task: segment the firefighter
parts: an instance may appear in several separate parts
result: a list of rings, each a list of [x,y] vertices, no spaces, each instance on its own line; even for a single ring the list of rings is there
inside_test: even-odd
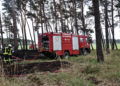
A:
[[[12,58],[13,50],[12,45],[10,43],[8,46],[8,62],[11,63],[13,62]]]
[[[3,50],[3,57],[2,55],[3,62],[4,64],[8,64],[12,62],[12,49],[13,51],[11,44],[9,44],[7,48],[6,46]]]
[[[8,47],[4,47],[2,51],[3,51],[3,53],[2,57],[3,63],[5,63],[6,64],[8,60]]]

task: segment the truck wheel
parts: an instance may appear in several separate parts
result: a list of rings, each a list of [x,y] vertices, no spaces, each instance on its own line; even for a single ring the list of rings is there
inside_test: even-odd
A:
[[[69,56],[69,52],[64,52],[64,54],[63,58],[67,59]]]
[[[84,51],[83,49],[83,54],[84,56],[88,55],[88,51],[85,49]]]
[[[54,59],[55,57],[56,56],[50,53],[47,53],[43,55],[45,55],[45,56],[51,59]]]

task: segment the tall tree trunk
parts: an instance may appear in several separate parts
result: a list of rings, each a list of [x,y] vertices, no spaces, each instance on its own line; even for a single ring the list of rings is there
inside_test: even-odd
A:
[[[112,17],[112,39],[113,37],[112,44],[112,50],[114,50],[115,43],[114,30],[114,13],[113,4],[113,0],[111,0],[112,5],[111,5]]]
[[[24,1],[20,0],[21,6],[20,14],[21,16],[21,24],[22,36],[23,39],[22,40],[23,48],[21,49],[25,50],[26,48],[26,35],[25,37],[26,33],[24,30],[25,29],[25,25],[24,12],[23,2]]]
[[[60,16],[61,26],[61,31],[64,32],[65,32],[63,25],[63,10],[62,12],[63,8],[62,10],[63,1],[62,0],[58,0],[60,1],[60,14],[61,18]]]
[[[108,20],[109,26],[113,26],[112,25],[110,22],[109,17]],[[115,46],[118,51],[118,48],[115,40],[114,42]],[[111,45],[112,47],[113,40],[112,40],[111,41]],[[112,29],[111,27],[111,31],[112,33]],[[113,32],[112,35],[113,37]],[[112,38],[111,36],[111,40]]]
[[[1,39],[1,43],[2,47],[4,47],[3,44],[3,32],[2,25],[1,16],[1,12],[0,15],[0,27]]]
[[[94,9],[95,22],[95,26],[96,40],[96,45],[97,57],[97,61],[100,62],[104,61],[104,57],[102,49],[102,45],[101,40],[102,39],[100,25],[100,18],[99,5],[99,0],[92,0]]]
[[[70,20],[71,29],[72,35],[74,32],[73,25],[72,18],[70,19],[71,21]]]
[[[105,0],[105,26],[106,38],[106,51],[108,55],[110,53],[109,46],[109,42],[108,35],[109,37],[108,30],[108,4],[107,0]]]
[[[50,26],[50,31],[53,32],[52,26],[51,26],[49,22],[48,23],[49,28]]]
[[[22,40],[23,48],[21,49],[25,49],[25,38],[24,34],[25,36],[24,31],[24,24],[22,11],[20,11],[21,17],[21,24],[22,36],[23,39]]]
[[[65,11],[64,16],[66,17],[64,18],[65,20],[64,26],[65,25],[67,26],[63,29],[65,29],[65,33],[69,33],[69,29],[68,18],[66,18],[67,14],[66,10],[67,11],[66,1],[64,0],[63,1],[63,3],[65,7],[64,9]]]
[[[9,38],[8,33],[8,29],[6,29],[7,40],[9,44]],[[6,43],[5,46],[7,45]]]
[[[21,24],[22,36],[23,40],[22,38],[23,45],[23,49],[25,49],[25,38],[24,25],[24,21],[22,11],[21,12]]]
[[[33,44],[35,45],[35,49],[38,49],[36,47],[36,43],[35,34],[35,30],[33,20],[32,16],[31,19],[32,23],[33,35],[33,39],[34,43]],[[31,7],[31,3],[30,6],[30,12],[32,13]]]
[[[118,8],[118,11],[119,21],[120,23],[120,10]]]
[[[76,33],[78,34],[78,27],[77,18],[76,5],[76,0],[72,0],[74,11],[75,24]]]
[[[27,50],[28,49],[27,46],[28,42],[27,44],[27,38],[26,25],[26,18],[24,18],[24,26],[23,27],[25,28],[23,28],[25,39],[25,49]],[[25,17],[25,14],[24,15]]]
[[[43,2],[43,10],[44,22],[44,27],[46,28],[46,32],[48,32],[48,29],[47,20],[45,12],[45,7]]]
[[[16,20],[15,7],[15,3],[14,2],[16,1],[12,0],[12,11],[13,23],[14,35],[14,49],[17,50],[18,48],[17,33],[17,24]]]
[[[18,40],[20,41],[18,41],[20,44],[21,50],[23,47],[22,46],[21,39]],[[20,36],[18,32],[18,38],[20,38]]]
[[[86,29],[85,24],[84,11],[84,0],[82,0],[82,16],[81,20],[82,18],[82,23],[84,35],[85,35]]]
[[[68,18],[67,20],[67,24],[69,33],[70,33],[69,22]]]
[[[40,0],[40,13],[39,11],[40,17],[41,27],[42,35],[44,31],[43,32],[43,27],[42,14],[42,8],[43,0]],[[38,20],[39,22],[39,19]],[[38,33],[39,35],[39,32]]]
[[[32,42],[32,46],[34,44],[33,41],[32,34],[31,33],[30,26],[27,20],[27,17],[26,19],[28,28],[31,40]]]
[[[36,50],[37,48],[36,47],[36,43],[35,34],[35,30],[33,22],[33,18],[31,18],[32,22],[33,34],[34,41],[35,47]]]
[[[23,16],[24,14],[23,20],[24,24],[23,22],[23,28],[25,39],[25,49],[28,50],[28,46],[27,35],[26,26],[27,22],[26,15],[26,7],[23,7],[24,11],[23,9]]]
[[[55,25],[55,31],[58,32],[57,29],[57,19],[56,8],[56,4],[55,0],[53,0],[54,5],[55,17],[55,23],[56,27]]]
[[[90,45],[92,49],[93,51],[94,49],[94,48],[91,42]]]
[[[102,42],[103,49],[105,49],[105,41],[103,33],[102,27],[100,26],[102,39],[101,38]]]

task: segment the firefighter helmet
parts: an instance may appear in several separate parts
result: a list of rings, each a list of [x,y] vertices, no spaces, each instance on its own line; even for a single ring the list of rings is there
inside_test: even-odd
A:
[[[12,45],[10,44],[8,44],[8,47],[12,47]]]

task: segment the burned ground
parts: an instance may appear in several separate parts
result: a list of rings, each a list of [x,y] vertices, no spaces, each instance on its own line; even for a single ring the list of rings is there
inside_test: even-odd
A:
[[[20,64],[8,65],[4,66],[4,71],[6,75],[19,75],[24,74],[22,75],[29,74],[36,72],[52,72],[57,71],[61,68],[69,68],[71,64],[69,62],[65,61],[50,61],[48,62],[44,62],[32,63]]]

